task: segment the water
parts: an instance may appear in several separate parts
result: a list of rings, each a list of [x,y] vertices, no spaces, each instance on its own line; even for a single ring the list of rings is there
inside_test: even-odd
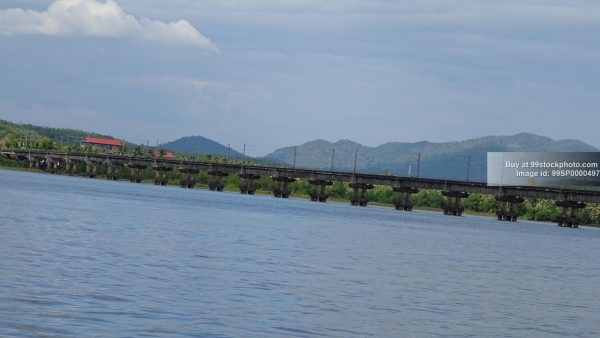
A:
[[[506,223],[483,217],[452,217],[430,212],[402,212],[380,207],[359,208],[339,203],[320,204],[304,200],[245,195],[18,172],[0,171],[0,336],[197,337],[341,337],[490,336],[505,337],[600,336],[600,231],[591,228],[567,229],[536,222]]]

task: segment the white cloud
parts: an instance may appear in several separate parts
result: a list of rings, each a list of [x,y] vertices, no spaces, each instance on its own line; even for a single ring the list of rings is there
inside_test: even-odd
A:
[[[113,0],[102,2],[95,0],[55,0],[45,12],[16,8],[0,10],[0,34],[11,36],[25,34],[33,34],[59,36],[88,36],[112,38],[128,38],[147,43],[176,46],[192,46],[210,50],[217,50],[211,41],[186,20],[181,20],[174,22],[166,22],[144,18],[138,18],[124,12],[122,8]]]

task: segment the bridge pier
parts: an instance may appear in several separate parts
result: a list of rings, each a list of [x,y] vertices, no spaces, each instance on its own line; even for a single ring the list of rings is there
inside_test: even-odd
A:
[[[209,180],[209,189],[212,191],[217,191],[222,192],[224,188],[225,184],[224,183],[224,177],[228,176],[230,174],[226,172],[214,171],[212,171],[212,170],[207,172],[209,176],[212,176]]]
[[[59,162],[48,158],[45,163],[46,163],[46,169],[45,167],[46,172],[50,173],[55,174],[58,172],[58,168],[59,168],[60,164]]]
[[[332,181],[320,179],[309,179],[308,181],[312,186],[309,194],[311,201],[326,202],[329,195],[326,191],[326,187],[332,185],[333,183]]]
[[[354,182],[350,182],[349,185],[353,190],[351,198],[351,205],[356,206],[367,206],[368,202],[368,190],[374,188],[374,184]]]
[[[413,204],[411,198],[412,194],[419,192],[419,189],[410,187],[402,186],[393,186],[393,190],[395,193],[395,199],[394,204],[396,210],[413,211]]]
[[[154,183],[155,185],[159,185],[166,186],[168,183],[168,174],[172,169],[173,168],[162,167],[158,167],[158,166],[153,168],[155,175]]]
[[[256,180],[260,179],[260,175],[242,173],[238,175],[243,180],[240,184],[240,191],[243,195],[244,194],[254,195],[257,188]]]
[[[289,198],[290,194],[291,194],[291,190],[289,186],[290,183],[295,181],[295,178],[293,178],[285,176],[275,176],[271,178],[276,182],[274,189],[273,187],[273,193],[275,197],[280,198]]]
[[[38,159],[34,158],[30,158],[29,161],[29,167],[32,168],[40,168],[40,161]]]
[[[76,167],[76,163],[74,161],[70,160],[67,159],[65,163],[65,173],[70,176],[73,176],[75,172]]]
[[[106,174],[107,180],[114,180],[114,181],[118,180],[118,167],[109,163],[107,166],[107,176]]]
[[[524,202],[523,198],[518,196],[502,195],[495,197],[497,202],[497,209],[496,214],[498,220],[516,222],[518,218],[519,212],[519,208],[520,204]]]
[[[146,168],[147,167],[142,165],[136,164],[132,164],[128,165],[128,166],[130,170],[130,174],[129,181],[131,182],[138,183],[142,183],[143,179],[142,174],[142,170]]]
[[[566,227],[577,228],[580,224],[577,217],[579,213],[582,209],[586,207],[586,203],[569,200],[565,200],[561,201],[556,201],[556,205],[562,208],[562,212],[560,216],[557,217],[557,222],[559,227]]]
[[[442,191],[442,195],[447,199],[442,203],[442,208],[445,215],[462,216],[463,210],[464,212],[464,207],[462,207],[461,199],[469,196],[469,193],[458,191]]]
[[[93,162],[89,161],[86,161],[86,176],[90,178],[95,178],[97,174],[97,164]]]
[[[179,169],[180,173],[180,186],[183,188],[194,188],[196,181],[194,177],[194,175],[198,174],[199,171],[195,169],[190,169],[186,168],[184,169]]]

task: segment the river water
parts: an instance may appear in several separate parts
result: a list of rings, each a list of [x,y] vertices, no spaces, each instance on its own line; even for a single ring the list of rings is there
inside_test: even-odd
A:
[[[567,229],[546,223],[528,222],[509,223],[483,217],[453,217],[431,212],[401,212],[381,207],[354,207],[340,203],[317,203],[299,199],[277,199],[270,196],[250,196],[229,192],[225,193],[0,170],[0,336],[84,337],[371,337],[490,336],[505,337],[600,336],[600,231],[591,228]]]

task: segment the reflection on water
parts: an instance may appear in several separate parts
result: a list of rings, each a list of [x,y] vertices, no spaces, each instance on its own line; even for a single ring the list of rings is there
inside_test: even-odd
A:
[[[593,336],[600,336],[600,296],[600,232],[589,229],[563,229],[550,224],[530,222],[509,223],[481,217],[451,217],[429,212],[402,212],[380,207],[355,208],[349,205],[205,191],[16,172],[0,171],[0,336],[116,336],[273,337],[383,337],[443,335],[508,337]]]

